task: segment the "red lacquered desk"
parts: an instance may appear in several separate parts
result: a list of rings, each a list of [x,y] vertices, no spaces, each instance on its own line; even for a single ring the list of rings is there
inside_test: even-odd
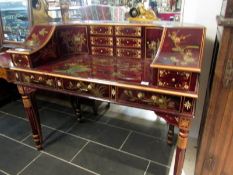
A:
[[[114,23],[104,23],[100,24],[91,22],[76,23],[49,25],[38,25],[33,28],[23,47],[8,51],[11,57],[13,64],[8,75],[8,79],[17,84],[23,100],[25,110],[29,119],[32,129],[34,140],[38,149],[42,149],[42,138],[41,127],[38,112],[34,100],[34,93],[36,89],[44,89],[57,92],[94,99],[151,110],[166,120],[169,125],[168,138],[168,143],[172,145],[174,130],[174,126],[179,127],[179,133],[176,152],[175,170],[174,175],[180,175],[182,170],[190,125],[191,120],[194,116],[195,104],[198,94],[198,79],[200,71],[204,40],[205,30],[203,27],[165,24],[156,23],[146,24]]]

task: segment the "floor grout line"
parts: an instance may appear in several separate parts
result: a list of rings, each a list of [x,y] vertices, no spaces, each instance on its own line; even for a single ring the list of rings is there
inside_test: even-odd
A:
[[[88,144],[89,143],[91,142],[89,140],[77,153],[73,156],[69,162],[72,162],[77,156]]]
[[[132,131],[130,131],[126,138],[123,142],[119,149],[120,150],[122,150],[123,147],[126,142],[132,133]]]
[[[31,132],[30,134],[21,140],[19,141],[22,142],[23,142],[31,136],[32,136]]]
[[[16,174],[19,175],[28,167],[39,158],[42,154],[41,151],[39,155],[38,155],[30,162],[21,170]]]
[[[0,169],[0,172],[6,175],[11,175],[5,171]]]
[[[151,163],[151,161],[149,161],[149,162],[146,169],[144,173],[144,175],[146,175],[148,170]]]
[[[71,136],[81,139],[87,141],[91,141],[91,140],[81,137],[77,135],[73,134],[60,130],[57,129],[46,125],[42,125],[45,127],[59,132],[64,133]]]
[[[75,164],[71,162],[68,162],[68,161],[56,156],[44,151],[42,151],[43,153],[50,156],[62,161],[77,167],[84,170],[94,174],[97,175],[101,175],[95,172],[85,168],[79,165]]]
[[[24,117],[20,117],[13,114],[8,113],[3,111],[0,111],[0,113],[4,114],[17,118],[27,121],[28,121],[28,119]]]
[[[21,142],[17,140],[5,135],[0,133],[0,136],[4,137],[12,141],[14,141],[18,143],[23,144],[25,146],[30,148],[34,150],[38,150],[36,148],[27,144],[23,142]]]
[[[64,132],[69,133],[69,130],[70,132],[73,128],[73,127],[78,123],[74,122],[75,123]]]

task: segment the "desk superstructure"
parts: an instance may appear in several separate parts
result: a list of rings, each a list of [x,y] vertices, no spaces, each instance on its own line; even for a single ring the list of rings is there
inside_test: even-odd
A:
[[[42,149],[42,136],[40,122],[37,109],[34,100],[34,93],[36,89],[42,89],[105,101],[154,111],[158,115],[166,120],[169,125],[168,138],[168,143],[171,144],[175,126],[179,128],[179,134],[177,143],[175,167],[174,175],[180,175],[183,165],[191,120],[194,118],[195,104],[198,97],[198,81],[201,68],[201,64],[205,35],[205,29],[200,26],[195,26],[175,24],[170,23],[166,24],[160,23],[153,24],[109,23],[90,22],[58,24],[46,24],[34,26],[29,36],[22,47],[8,51],[13,64],[8,72],[8,79],[18,85],[18,89],[22,96],[24,107],[30,122],[32,129],[34,140],[38,149]]]

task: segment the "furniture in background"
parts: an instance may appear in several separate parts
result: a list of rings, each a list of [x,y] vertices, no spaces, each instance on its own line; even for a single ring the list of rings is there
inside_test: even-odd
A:
[[[217,18],[218,26],[217,37],[214,52],[212,67],[212,71],[210,75],[209,82],[209,88],[207,92],[206,99],[206,109],[203,114],[202,129],[200,133],[200,143],[196,165],[195,174],[198,175],[204,174],[213,175],[231,175],[233,172],[233,168],[232,164],[233,160],[233,100],[233,0],[224,0],[222,6],[221,15]]]
[[[205,29],[200,26],[194,26],[169,23],[128,23],[86,22],[84,21],[80,23],[66,23],[37,25],[33,27],[29,36],[22,47],[8,50],[6,57],[11,57],[13,65],[9,67],[10,70],[5,77],[10,81],[18,85],[18,90],[22,97],[23,104],[31,125],[34,141],[38,149],[42,149],[42,145],[43,141],[39,116],[34,97],[34,94],[37,89],[42,89],[82,97],[150,110],[166,120],[169,125],[168,138],[168,143],[173,144],[174,126],[179,128],[178,143],[177,141],[174,175],[181,175],[188,138],[189,129],[194,115],[196,99],[198,98],[198,80],[200,72],[205,36]]]

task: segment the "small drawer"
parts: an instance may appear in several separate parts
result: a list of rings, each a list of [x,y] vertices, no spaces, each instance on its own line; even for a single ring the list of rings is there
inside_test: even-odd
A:
[[[141,58],[141,50],[137,49],[118,49],[120,48],[116,49],[117,58],[118,57],[124,57],[137,58]]]
[[[124,47],[137,48],[141,48],[141,39],[137,38],[127,38],[117,37],[116,40],[116,46],[119,47]]]
[[[174,71],[162,69],[158,69],[158,86],[163,87],[169,88],[173,88],[183,90],[189,90],[191,85],[192,73],[188,72],[178,71]]]
[[[115,35],[118,36],[131,36],[140,37],[141,35],[141,27],[135,26],[130,27],[132,26],[116,26],[115,29]]]
[[[95,35],[112,35],[113,34],[113,30],[112,26],[90,26],[90,34]]]
[[[20,67],[27,68],[31,67],[29,62],[29,58],[28,55],[16,54],[12,54],[12,61],[15,67]]]
[[[92,55],[102,55],[109,56],[113,56],[113,48],[103,47],[91,47]]]
[[[111,37],[90,37],[91,43],[92,45],[105,46],[113,46],[113,38]]]

